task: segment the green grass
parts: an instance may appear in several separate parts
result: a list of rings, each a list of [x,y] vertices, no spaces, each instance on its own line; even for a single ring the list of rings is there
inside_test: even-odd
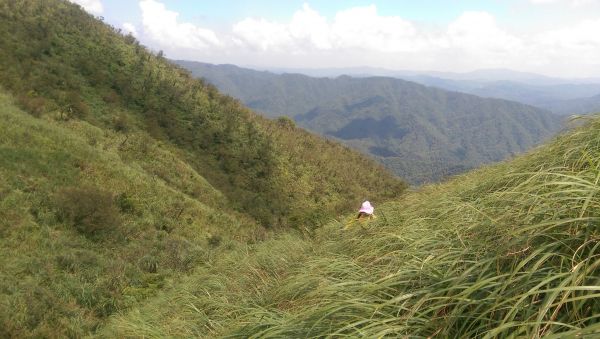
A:
[[[336,143],[319,138],[288,123],[264,119],[230,98],[140,45],[132,36],[125,36],[69,0],[0,0],[0,201],[0,337],[81,337],[95,334],[113,314],[133,309],[199,270],[203,270],[225,254],[256,243],[292,228],[309,234],[333,216],[342,213],[368,195],[387,199],[401,195],[406,184],[366,157]]]
[[[174,286],[135,311],[115,316],[104,330],[104,336],[186,337],[191,335],[222,337],[477,337],[481,338],[591,336],[600,335],[600,135],[600,119],[592,118],[586,125],[525,156],[458,177],[447,183],[428,186],[407,195],[400,200],[375,207],[378,219],[342,230],[345,220],[331,222],[317,233],[315,239],[290,236],[258,244],[220,258],[210,269],[196,272],[186,283]]]
[[[223,196],[168,147],[139,133],[131,133],[124,145],[125,134],[103,130],[81,121],[66,122],[36,119],[16,108],[8,95],[0,94],[0,169],[0,309],[0,336],[26,336],[43,337],[80,336],[91,333],[112,313],[132,306],[154,294],[172,281],[189,274],[197,265],[208,261],[226,246],[236,246],[237,242],[255,241],[256,234],[265,233],[254,221],[227,208]],[[222,238],[220,246],[210,239]]]
[[[0,0],[0,44],[2,80],[12,95],[0,94],[0,337],[193,337],[311,337],[334,336],[494,337],[555,335],[598,330],[599,203],[599,119],[527,156],[465,175],[445,184],[429,186],[387,204],[380,203],[401,193],[405,185],[359,154],[294,127],[284,120],[267,121],[145,50],[130,37],[124,37],[66,1]],[[341,231],[347,220],[332,220],[339,211],[352,212],[366,197],[375,203],[379,219]],[[273,227],[268,232],[260,223]]]
[[[371,160],[338,144],[325,140],[286,123],[262,118],[233,99],[218,92],[215,87],[196,79],[161,56],[154,54],[130,36],[121,35],[119,30],[88,14],[77,5],[65,0],[0,0],[0,83],[14,98],[20,108],[41,120],[68,121],[77,128],[77,122],[85,122],[98,128],[88,138],[91,143],[106,131],[118,131],[109,146],[118,150],[124,161],[136,160],[147,171],[193,197],[218,194],[222,199],[216,201],[216,206],[226,206],[250,217],[269,228],[313,228],[321,226],[328,217],[341,213],[361,200],[366,195],[386,199],[398,197],[407,185]],[[169,153],[150,152],[148,147],[167,149]],[[164,166],[172,157],[180,166]],[[202,189],[208,182],[213,188],[206,192]],[[157,160],[151,156],[160,153]],[[185,175],[196,172],[192,178]]]

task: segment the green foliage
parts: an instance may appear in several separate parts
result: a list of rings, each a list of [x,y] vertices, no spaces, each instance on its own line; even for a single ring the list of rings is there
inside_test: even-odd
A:
[[[221,95],[214,87],[194,79],[159,56],[150,53],[130,36],[124,36],[68,1],[0,0],[0,143],[0,304],[0,337],[82,337],[95,334],[112,315],[135,307],[198,270],[210,268],[215,259],[239,248],[265,240],[276,230],[316,228],[367,196],[379,199],[397,197],[407,186],[380,167],[356,153],[291,126],[282,127],[256,115],[231,98]]]
[[[126,114],[122,113],[118,115],[117,115],[112,118],[113,129],[116,131],[125,133],[131,130],[131,124],[130,120]]]
[[[166,279],[178,279],[196,266],[209,261],[214,254],[206,243],[206,233],[220,234],[226,242],[234,239],[238,242],[254,241],[258,227],[251,219],[237,214],[222,204],[223,197],[175,153],[159,145],[157,141],[135,132],[126,136],[108,129],[100,129],[82,121],[54,121],[34,118],[15,108],[7,96],[0,93],[0,250],[0,306],[0,332],[2,337],[80,337],[93,333],[112,313],[138,304],[164,287]],[[168,220],[168,232],[158,227]],[[198,193],[193,199],[186,191]]]
[[[119,194],[116,199],[116,203],[119,209],[122,213],[131,213],[135,212],[135,205],[133,201],[128,197],[127,193],[123,192],[124,193]]]
[[[196,273],[140,308],[114,318],[100,333],[104,336],[197,336],[220,337],[388,337],[499,338],[514,337],[535,338],[596,337],[600,331],[600,219],[600,132],[600,118],[596,117],[586,125],[525,156],[460,176],[447,183],[427,186],[407,194],[401,200],[375,206],[376,219],[344,228],[346,222],[335,221],[318,230],[314,240],[291,234],[235,251],[217,259],[213,266]]]
[[[336,196],[336,200],[323,200],[316,194],[331,181],[337,186],[347,185],[362,196],[384,199],[379,192],[386,187],[394,187],[396,197],[406,186],[382,168],[365,161],[353,162],[354,156],[332,156],[327,166],[336,168],[338,176],[322,177],[311,150],[293,151],[279,146],[306,135],[290,123],[277,127],[288,132],[278,133],[276,138],[270,133],[274,123],[260,118],[231,98],[220,94],[215,87],[193,79],[187,72],[172,65],[162,55],[154,56],[130,36],[125,36],[82,11],[78,6],[57,0],[43,1],[24,0],[14,1],[1,0],[0,5],[4,10],[0,14],[0,34],[4,39],[0,40],[0,71],[7,76],[0,77],[0,83],[20,99],[21,107],[36,116],[84,120],[103,129],[111,128],[122,133],[141,132],[166,143],[169,147],[176,148],[194,170],[201,174],[227,198],[227,203],[239,211],[248,214],[267,227],[283,227],[288,225],[295,208],[320,199],[319,209],[325,211],[320,221],[305,221],[315,227],[342,210],[347,200],[360,200],[354,195],[338,195],[338,191],[323,191],[327,195]],[[304,183],[303,194],[290,195],[287,191],[301,174],[321,179]],[[336,152],[336,147],[310,136],[323,153]],[[374,170],[380,179],[374,183],[360,179]],[[295,173],[298,166],[310,173]],[[347,180],[351,173],[355,174],[356,180]]]
[[[296,128],[295,122],[290,118],[286,116],[281,116],[276,119],[276,120],[280,127],[288,129],[293,129],[295,126]]]
[[[65,188],[61,188],[54,198],[59,218],[63,221],[74,226],[78,231],[87,236],[98,238],[105,236],[119,230],[121,223],[121,219],[118,208],[115,202],[111,192],[101,190],[95,187],[69,187]]]
[[[448,176],[458,174],[485,163],[496,162],[527,150],[557,132],[563,119],[538,108],[504,100],[490,99],[423,86],[403,80],[383,77],[355,78],[344,76],[334,78],[313,78],[297,74],[276,74],[245,69],[229,65],[215,65],[186,61],[177,61],[178,64],[214,84],[221,90],[241,100],[250,107],[270,117],[282,117],[278,121],[284,125],[285,117],[291,117],[301,126],[322,135],[334,138],[366,154],[370,154],[398,175],[414,184],[436,181]]]

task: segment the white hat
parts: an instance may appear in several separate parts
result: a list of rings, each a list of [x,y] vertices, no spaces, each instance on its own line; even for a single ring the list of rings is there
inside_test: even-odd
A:
[[[364,201],[366,202],[363,202],[359,211],[370,215],[371,214],[373,214],[374,210],[374,208],[369,201]]]

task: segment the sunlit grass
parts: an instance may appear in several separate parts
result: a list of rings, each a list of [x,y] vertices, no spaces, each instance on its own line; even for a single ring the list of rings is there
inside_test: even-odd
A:
[[[259,244],[251,251],[218,260],[210,271],[200,272],[183,289],[188,297],[174,300],[178,286],[135,313],[144,320],[158,308],[177,314],[188,312],[184,322],[162,321],[157,335],[185,336],[189,334],[234,337],[474,337],[480,338],[589,336],[600,335],[600,188],[600,120],[594,118],[587,125],[526,156],[464,175],[444,184],[429,186],[407,195],[399,201],[377,207],[378,219],[344,229],[347,220],[334,221],[318,231],[314,239],[286,238]],[[110,324],[111,333],[134,335],[144,332],[145,323],[126,313]],[[220,284],[199,286],[201,281],[216,280]],[[296,254],[293,265],[288,264],[292,251]]]

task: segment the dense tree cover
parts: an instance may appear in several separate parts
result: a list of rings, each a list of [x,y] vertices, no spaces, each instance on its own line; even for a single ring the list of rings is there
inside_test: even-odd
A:
[[[366,196],[376,199],[393,197],[403,189],[403,184],[380,168],[339,146],[325,142],[294,127],[287,128],[285,133],[271,133],[274,123],[258,117],[232,98],[219,94],[215,87],[194,79],[185,71],[175,67],[162,57],[151,54],[132,37],[120,35],[118,31],[85,13],[75,5],[59,1],[20,1],[1,1],[0,50],[1,83],[17,97],[20,105],[35,116],[56,115],[63,119],[83,119],[96,125],[121,130],[132,128],[146,131],[151,137],[166,141],[178,148],[190,164],[226,195],[235,208],[250,214],[266,226],[287,225],[292,215],[295,221],[300,213],[322,217],[302,220],[301,224],[316,225],[326,216],[354,205]],[[329,176],[322,175],[324,165],[319,158],[323,154],[333,154],[328,159]],[[298,141],[300,146],[289,150],[290,139]],[[302,147],[303,143],[313,147]]]
[[[533,73],[522,72],[500,69],[478,70],[466,73],[462,73],[427,71],[396,71],[378,68],[359,67],[357,68],[322,68],[300,69],[270,68],[276,73],[298,73],[315,77],[337,77],[343,75],[348,75],[362,78],[375,76],[390,77],[407,80],[428,86],[475,95],[482,97],[504,99],[514,101],[548,110],[554,113],[563,115],[595,113],[600,112],[600,106],[597,102],[593,105],[588,104],[591,98],[600,94],[600,78],[567,79],[550,77]],[[233,66],[219,65],[231,68],[227,71],[233,71]],[[182,64],[187,61],[178,61]]]
[[[380,77],[354,78],[343,76],[334,79],[324,78],[313,78],[297,74],[276,74],[245,69],[230,65],[212,65],[194,62],[178,61],[180,65],[189,69],[196,76],[204,78],[214,84],[220,89],[238,98],[251,107],[269,116],[285,115],[294,118],[300,126],[341,141],[365,153],[375,157],[399,175],[414,183],[436,181],[446,176],[459,173],[482,164],[501,160],[530,148],[556,132],[561,126],[561,118],[540,109],[504,100],[480,98],[476,96],[427,87],[399,79]]]

